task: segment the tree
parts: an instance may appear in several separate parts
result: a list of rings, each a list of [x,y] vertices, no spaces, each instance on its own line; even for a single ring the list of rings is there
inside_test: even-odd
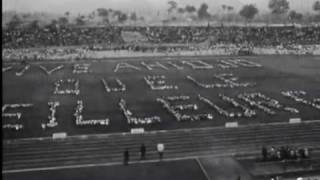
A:
[[[279,14],[277,15],[283,14],[288,12],[289,8],[289,4],[288,0],[270,0],[269,3],[269,7],[273,15],[274,14]]]
[[[104,8],[98,8],[97,10],[98,16],[102,18],[102,22],[105,24],[109,24],[109,14],[113,11],[108,10]]]
[[[62,26],[66,26],[69,22],[69,20],[65,17],[60,17],[58,20],[58,24]]]
[[[257,13],[258,13],[258,9],[252,4],[247,5],[243,6],[243,7],[239,13],[239,14],[247,20],[252,20]]]
[[[84,16],[78,16],[76,19],[76,25],[81,26],[85,25],[85,23]]]
[[[227,5],[224,4],[221,6],[223,10],[224,12],[227,8]]]
[[[22,16],[25,20],[26,19],[31,17],[31,14],[29,13],[24,13],[26,14],[22,14]]]
[[[22,20],[21,19],[18,15],[14,15],[8,23],[7,26],[9,29],[14,29],[18,27],[22,24]]]
[[[227,6],[227,10],[230,11],[234,10],[234,7],[231,6]]]
[[[137,21],[137,16],[135,12],[133,12],[132,14],[131,12],[130,20],[135,21]]]
[[[123,13],[121,13],[118,17],[118,21],[121,23],[125,22],[128,18],[127,14]]]
[[[40,25],[38,24],[40,24],[38,20],[34,20],[30,22],[29,27],[30,29],[34,30],[39,29]]]
[[[208,8],[208,5],[205,3],[201,4],[201,5],[198,11],[198,18],[201,19],[207,19],[211,17],[211,15],[207,12]]]
[[[291,22],[300,21],[302,20],[303,16],[301,13],[297,13],[296,11],[292,10],[291,12],[290,10],[288,17]]]
[[[99,8],[97,9],[98,15],[99,16],[103,18],[108,17],[109,13],[109,11],[107,9],[103,8]]]
[[[168,1],[169,8],[168,9],[168,13],[169,15],[172,11],[173,13],[173,10],[177,9],[178,4],[176,3],[178,2],[172,1]]]
[[[178,9],[178,13],[182,14],[185,13],[185,9],[183,8],[178,8],[177,11]]]
[[[185,7],[185,11],[189,13],[192,13],[196,11],[196,8],[193,6],[188,5]]]
[[[313,5],[313,10],[320,13],[320,1],[316,1]]]

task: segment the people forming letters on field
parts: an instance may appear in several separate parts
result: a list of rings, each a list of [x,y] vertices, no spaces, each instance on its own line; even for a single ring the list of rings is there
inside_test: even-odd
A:
[[[115,72],[117,72],[121,69],[134,69],[132,70],[140,71],[141,69],[140,68],[135,66],[128,63],[118,63],[115,68],[114,71]]]
[[[41,126],[44,130],[47,127],[52,128],[57,126],[58,124],[56,117],[56,108],[61,104],[58,102],[48,102],[50,113],[48,117],[49,122],[47,123],[42,123]]]
[[[178,88],[178,86],[176,85],[170,85],[166,84],[166,80],[165,82],[166,77],[163,75],[159,76],[155,76],[155,75],[153,76],[145,76],[144,79],[147,84],[148,84],[152,91],[153,90],[177,90]]]
[[[159,116],[143,117],[138,117],[134,116],[132,112],[128,109],[126,101],[124,99],[120,99],[119,104],[120,109],[124,115],[126,119],[128,124],[131,125],[147,125],[156,123],[160,123],[161,122],[161,118]]]
[[[188,79],[196,85],[200,87],[208,89],[213,88],[229,88],[246,87],[250,87],[255,85],[255,83],[245,82],[238,82],[238,80],[239,78],[235,76],[231,73],[224,73],[222,74],[218,74],[214,75],[214,78],[222,82],[220,83],[215,83],[209,84],[198,81],[198,80],[191,76],[187,76],[186,78]]]
[[[219,114],[229,118],[233,118],[246,117],[250,118],[256,115],[256,112],[253,110],[242,104],[238,102],[234,99],[229,97],[222,94],[218,94],[221,99],[234,107],[239,109],[241,111],[235,112],[231,112],[217,105],[207,98],[200,95],[198,95],[199,100],[200,100],[208,105],[219,113]]]
[[[84,64],[75,64],[73,67],[73,72],[74,74],[89,73],[89,68],[91,65],[92,64],[87,64],[88,63]]]
[[[104,79],[101,79],[101,81],[106,91],[106,92],[110,93],[111,92],[122,92],[126,91],[126,86],[120,79],[116,78],[115,81],[117,85],[117,87],[111,87],[109,83],[106,83],[108,82]]]
[[[160,68],[166,70],[168,70],[168,68],[162,64],[157,61],[158,62],[149,62],[147,63],[143,61],[142,60],[141,65],[142,65],[147,68],[147,69],[151,71],[152,70],[154,69],[152,68]]]
[[[10,119],[15,118],[16,120],[16,122],[11,123],[4,123],[3,121],[2,128],[5,129],[13,129],[17,131],[23,128],[24,127],[21,121],[22,115],[22,113],[21,112],[11,113],[6,112],[9,108],[14,109],[22,108],[26,108],[33,107],[33,104],[23,104],[19,103],[21,104],[4,104],[2,107],[2,118],[5,119],[9,118]]]
[[[64,65],[61,65],[54,68],[50,70],[48,70],[45,66],[39,65],[39,68],[44,71],[47,75],[51,75],[53,72],[61,70],[64,68]]]
[[[199,111],[198,110],[198,105],[193,103],[192,104],[188,104],[184,103],[188,100],[190,100],[190,98],[191,97],[182,95],[180,96],[172,96],[157,98],[157,102],[161,103],[163,108],[167,110],[169,113],[173,115],[178,122],[185,121],[208,120],[206,119],[210,119],[209,120],[213,119],[213,115],[209,113],[205,114],[199,114],[193,113]],[[193,111],[192,115],[191,113],[190,115],[182,112],[186,110]],[[175,103],[174,105],[172,104]]]
[[[57,81],[54,83],[55,87],[54,90],[54,94],[62,95],[71,94],[79,95],[80,93],[79,80],[75,79],[68,78],[70,79],[62,80],[62,79]],[[67,84],[71,84],[73,85],[73,89],[68,89],[70,88],[64,89],[63,89],[60,87],[65,85]]]

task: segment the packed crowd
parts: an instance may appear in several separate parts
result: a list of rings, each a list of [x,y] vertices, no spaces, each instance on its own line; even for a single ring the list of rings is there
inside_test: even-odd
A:
[[[134,27],[129,26],[125,27],[60,27],[50,26],[48,27],[39,27],[15,29],[3,29],[2,37],[3,41],[2,45],[4,50],[1,56],[7,59],[45,59],[49,56],[60,56],[69,55],[76,59],[85,58],[88,51],[98,51],[111,50],[115,51],[122,50],[127,50],[131,52],[165,52],[167,53],[181,51],[195,51],[211,49],[222,49],[231,54],[236,53],[239,47],[263,47],[274,47],[280,50],[276,52],[282,53],[282,49],[287,49],[299,51],[304,48],[299,45],[317,45],[320,41],[320,27],[316,26],[300,27],[289,26],[279,27],[222,27],[213,27],[209,26],[205,27]],[[145,36],[148,44],[132,42],[125,42],[122,36],[122,31],[130,31],[137,32]],[[195,45],[206,42],[204,47]],[[175,44],[173,47],[165,44]],[[159,46],[154,46],[150,44],[156,44]]]
[[[122,42],[121,35],[121,28],[117,27],[93,27],[95,28],[87,27],[61,27],[50,26],[46,27],[35,27],[31,28],[11,29],[3,29],[2,37],[3,41],[3,48],[15,49],[16,48],[30,48],[39,47],[62,46],[71,46],[84,45],[86,46],[95,44],[110,43],[108,44]]]
[[[318,44],[320,40],[320,27],[313,26],[305,27],[296,27],[292,26],[278,27],[222,27],[213,27],[209,26],[205,27],[171,27],[167,26],[163,27],[159,26],[155,27],[118,27],[114,26],[104,27],[51,27],[37,28],[3,29],[2,39],[3,39],[3,48],[28,48],[37,47],[60,46],[71,46],[84,45],[92,48],[99,44],[114,44],[123,42],[123,38],[121,36],[121,31],[136,31],[146,36],[149,42],[158,43],[198,43],[210,39],[213,44],[243,44],[244,42],[258,46],[270,46],[300,44]]]

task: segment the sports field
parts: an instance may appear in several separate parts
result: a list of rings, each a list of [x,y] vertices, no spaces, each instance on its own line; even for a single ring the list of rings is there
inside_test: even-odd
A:
[[[300,118],[304,120],[316,120],[320,118],[320,111],[315,105],[319,105],[320,89],[320,56],[268,56],[234,57],[163,57],[131,58],[79,61],[31,62],[28,70],[26,64],[3,63],[3,113],[12,114],[18,112],[22,113],[21,118],[14,117],[3,117],[3,124],[20,124],[24,128],[17,130],[8,128],[3,131],[4,139],[51,136],[55,132],[65,132],[69,135],[97,133],[128,132],[132,128],[142,127],[148,130],[165,130],[181,128],[192,128],[214,126],[224,126],[226,122],[238,121],[240,125],[277,122],[286,122],[291,118]],[[171,101],[171,105],[176,107],[177,113],[190,115],[211,114],[214,118],[189,119],[179,122],[156,98],[166,98],[170,96],[188,96],[188,100]],[[84,106],[82,116],[84,120],[95,119],[109,119],[109,125],[76,125],[75,111],[78,100],[82,100]],[[126,110],[130,109],[130,117],[159,117],[160,122],[148,124],[128,124],[127,119],[119,105],[120,99],[126,100]],[[240,99],[239,94],[259,93],[268,98],[254,97],[255,105]],[[286,91],[305,91],[298,97],[303,99],[305,103],[296,101],[280,93]],[[175,86],[176,88],[160,90],[152,90],[143,78],[149,77],[156,87],[168,87]],[[200,99],[198,95],[205,98],[227,112],[230,116],[222,114],[214,108]],[[252,117],[238,116],[232,117],[230,114],[244,113],[243,106],[257,113]],[[79,81],[79,94],[63,94],[66,89],[75,89],[75,81]],[[42,128],[41,124],[49,123],[48,116],[55,116],[55,126]],[[236,101],[241,106],[235,106],[219,97],[220,93]],[[59,102],[54,115],[50,109],[48,102]],[[5,105],[20,104],[31,104],[31,107],[14,107],[4,108]],[[205,88],[190,80],[188,76],[203,84],[210,85],[215,85],[215,87]],[[104,79],[112,90],[108,93],[101,80]],[[62,93],[55,93],[55,84],[62,79],[58,88]],[[123,85],[116,83],[117,78],[125,85],[125,91],[119,90]],[[183,110],[179,109],[182,104],[193,105],[191,109],[186,106]],[[270,114],[262,109],[267,108],[274,112]],[[84,63],[89,72],[85,73]],[[113,92],[114,88],[118,88],[118,92]],[[293,113],[292,108],[299,111]],[[274,104],[272,99],[279,102]],[[217,87],[219,84],[226,87]],[[250,86],[244,86],[247,82]]]
[[[138,164],[127,166],[120,165],[114,166],[103,166],[83,168],[78,168],[57,170],[45,171],[27,172],[11,174],[4,174],[3,178],[7,180],[30,179],[37,180],[44,179],[53,180],[60,179],[58,180],[71,179],[85,180],[88,179],[97,180],[106,179],[119,180],[136,179],[147,180],[151,179],[155,180],[172,179],[197,180],[205,180],[206,178],[198,164],[195,160],[182,160],[184,161],[160,162],[150,163]]]

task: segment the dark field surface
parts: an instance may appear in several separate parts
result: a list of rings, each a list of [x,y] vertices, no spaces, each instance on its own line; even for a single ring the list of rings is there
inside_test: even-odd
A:
[[[53,180],[71,180],[69,179],[85,180],[89,179],[94,180],[108,179],[113,180],[127,180],[131,179],[148,180],[180,179],[189,180],[204,180],[206,179],[199,166],[195,160],[182,160],[184,161],[163,162],[157,163],[153,163],[137,164],[126,166],[118,165],[120,166],[114,166],[79,168],[58,170],[30,172],[10,174],[4,174],[3,178],[7,180],[16,180],[25,179],[40,180],[44,179]]]
[[[222,126],[227,122],[238,121],[240,125],[277,122],[286,122],[291,118],[300,117],[304,120],[315,120],[320,118],[320,112],[316,108],[296,102],[281,95],[281,90],[303,90],[307,92],[307,99],[320,98],[320,57],[306,56],[256,56],[240,58],[264,65],[260,68],[252,68],[244,67],[224,69],[217,66],[219,59],[231,59],[240,57],[199,57],[145,58],[113,59],[101,61],[68,62],[68,61],[32,63],[30,68],[21,77],[14,74],[22,65],[14,65],[12,70],[3,73],[3,104],[24,103],[33,103],[33,107],[20,110],[23,114],[21,119],[24,129],[20,131],[3,130],[4,139],[50,136],[55,132],[66,132],[70,135],[96,133],[126,132],[135,127],[143,127],[147,130],[158,130],[184,128],[192,128],[214,126]],[[258,116],[251,118],[225,118],[196,98],[198,94],[208,98],[213,102],[228,110],[235,110],[232,106],[224,102],[218,96],[219,92],[232,97],[242,104],[247,104],[235,97],[242,92],[260,92],[279,101],[283,105],[294,107],[300,110],[299,114],[276,110],[276,115],[272,116],[256,109]],[[214,114],[214,119],[194,122],[177,122],[172,115],[165,110],[160,103],[155,101],[158,96],[188,95],[192,98],[189,102],[199,104],[199,113],[210,113]],[[252,82],[257,84],[253,87],[237,88],[205,89],[197,86],[185,77],[190,75],[200,81],[209,83],[218,82],[212,75],[221,73],[232,73],[239,78],[239,82]],[[138,117],[151,116],[155,115],[161,117],[162,123],[158,124],[133,126],[128,125],[118,105],[120,98],[125,99],[130,110]],[[83,114],[85,119],[96,119],[109,118],[111,124],[107,127],[79,127],[75,125],[74,111],[77,100],[83,100],[85,108]],[[80,95],[53,95],[55,81],[68,78],[80,79]],[[142,78],[147,75],[165,75],[168,83],[178,85],[179,90],[152,91]],[[202,70],[195,70],[183,64],[184,70],[178,70],[166,63],[171,61],[181,65],[181,60],[201,60],[214,66],[214,69]],[[56,114],[58,126],[51,129],[42,130],[41,123],[48,122],[49,108],[47,103],[54,100],[60,102]],[[114,78],[119,78],[126,86],[128,91],[106,93],[100,79],[105,78],[109,83],[114,84]],[[90,74],[72,74],[74,63],[90,63]],[[130,69],[121,69],[117,72],[112,72],[119,62],[127,62],[141,68],[141,72]],[[166,70],[155,67],[151,72],[139,63],[143,61],[150,63],[158,61],[169,68]],[[50,69],[63,64],[63,69],[48,75],[37,66],[40,64]],[[11,64],[4,64],[5,68]],[[10,121],[4,118],[3,122]]]

